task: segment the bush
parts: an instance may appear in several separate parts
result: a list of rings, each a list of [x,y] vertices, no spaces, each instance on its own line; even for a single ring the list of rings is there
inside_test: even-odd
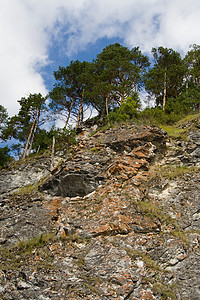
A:
[[[132,95],[126,98],[119,108],[115,108],[114,110],[109,112],[109,114],[105,119],[106,123],[118,123],[129,120],[130,119],[137,118],[139,113],[138,112],[138,111],[141,106],[141,105],[138,94],[136,93],[132,93]]]
[[[9,154],[10,150],[6,145],[4,148],[0,148],[0,168],[1,168],[5,167],[8,163],[12,161],[13,159]]]
[[[53,126],[49,132],[44,129],[40,129],[38,133],[36,135],[35,140],[33,146],[33,150],[34,148],[36,152],[39,146],[40,150],[45,150],[49,148],[52,144],[53,135],[55,137],[56,143],[56,148],[63,149],[63,147],[70,146],[76,143],[76,134],[75,130],[71,129],[72,128],[66,129],[62,129],[60,128],[56,129]]]
[[[169,124],[167,125],[173,124],[182,118],[183,117],[179,114],[174,113],[176,112],[167,113],[167,112],[162,110],[160,107],[157,107],[153,108],[146,108],[140,115],[140,119],[141,119],[151,124]]]

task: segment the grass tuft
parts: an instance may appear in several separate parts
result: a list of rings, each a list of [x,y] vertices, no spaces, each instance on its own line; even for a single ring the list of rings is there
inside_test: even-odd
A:
[[[199,167],[192,166],[188,166],[184,165],[183,166],[177,165],[168,165],[164,166],[159,166],[159,169],[156,173],[164,178],[172,180],[178,177],[182,177],[186,174],[193,174],[197,173],[200,169]]]

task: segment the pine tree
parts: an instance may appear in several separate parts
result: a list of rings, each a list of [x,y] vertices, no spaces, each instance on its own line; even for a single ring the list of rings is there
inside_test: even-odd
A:
[[[76,127],[78,128],[79,124],[83,121],[83,106],[88,104],[87,100],[85,95],[87,91],[88,81],[89,72],[91,63],[87,62],[82,62],[78,61],[71,61],[70,65],[66,67],[59,67],[58,71],[54,72],[54,76],[57,82],[54,86],[53,90],[49,94],[51,100],[50,107],[55,113],[62,112],[66,115],[65,129],[71,117],[76,119]]]
[[[4,139],[14,138],[20,141],[25,143],[24,146],[24,150],[23,154],[22,159],[25,159],[29,147],[29,153],[30,153],[34,137],[36,132],[39,125],[39,121],[42,111],[46,110],[45,102],[47,97],[43,97],[40,93],[38,94],[31,94],[26,98],[24,97],[19,100],[20,108],[18,114],[8,119],[6,127],[3,131],[3,135]]]
[[[152,52],[154,59],[154,64],[152,68],[147,72],[145,80],[145,87],[148,93],[155,96],[156,102],[157,105],[161,104],[164,112],[165,109],[167,98],[177,98],[180,93],[182,88],[184,75],[185,71],[185,65],[179,53],[171,49],[160,47],[157,49],[153,47]]]

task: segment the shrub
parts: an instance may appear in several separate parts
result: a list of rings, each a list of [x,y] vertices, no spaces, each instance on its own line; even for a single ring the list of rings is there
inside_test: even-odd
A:
[[[2,168],[7,165],[7,164],[13,160],[11,156],[9,154],[10,150],[6,145],[4,148],[0,148],[0,168]]]
[[[163,124],[169,124],[167,125],[173,124],[179,120],[180,120],[182,116],[177,114],[173,112],[167,113],[169,112],[163,111],[160,107],[157,107],[153,108],[146,108],[140,115],[140,119],[144,120],[144,121],[154,125]]]
[[[60,128],[56,129],[53,126],[49,132],[44,129],[38,130],[40,131],[36,134],[35,141],[33,145],[33,149],[35,149],[35,152],[38,148],[39,146],[40,150],[43,150],[48,149],[48,147],[52,145],[52,141],[53,137],[54,136],[56,140],[56,149],[63,149],[63,147],[70,146],[76,143],[76,134],[75,130],[71,128],[67,129],[62,129]]]
[[[130,119],[137,118],[139,114],[139,112],[138,111],[141,106],[141,105],[138,94],[135,92],[136,93],[132,93],[132,95],[127,97],[124,101],[119,108],[115,108],[112,112],[111,110],[109,114],[105,119],[106,123],[112,123],[110,124],[117,123],[118,123],[129,120]]]

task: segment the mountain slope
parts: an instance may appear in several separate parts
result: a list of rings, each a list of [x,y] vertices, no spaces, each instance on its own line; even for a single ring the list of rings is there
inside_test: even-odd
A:
[[[1,284],[0,291],[3,299],[199,299],[200,294],[199,285],[199,225],[200,220],[199,209],[199,167],[200,163],[199,146],[200,127],[198,118],[180,125],[184,132],[184,137],[169,138],[164,130],[152,126],[122,125],[92,134],[83,131],[79,138],[79,142],[69,154],[57,158],[60,163],[50,174],[48,170],[48,157],[39,163],[42,171],[38,171],[38,161],[25,170],[19,168],[9,174],[4,171],[0,177],[0,181],[5,183],[2,188],[1,205],[1,271],[0,276]],[[13,186],[13,181],[16,176],[27,179],[27,173],[30,179],[25,182],[36,186],[16,190],[17,186]],[[37,176],[30,176],[30,171],[35,174],[37,168]]]

